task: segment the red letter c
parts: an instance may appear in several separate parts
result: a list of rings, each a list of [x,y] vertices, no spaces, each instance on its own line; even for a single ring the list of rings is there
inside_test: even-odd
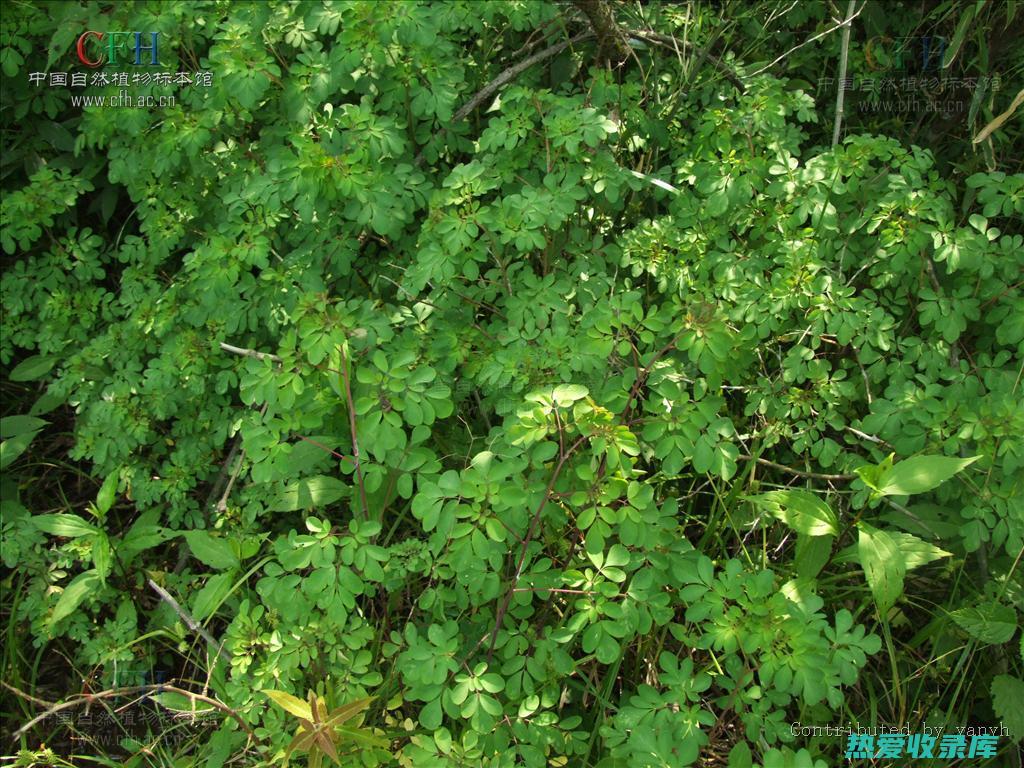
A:
[[[104,33],[93,31],[87,31],[80,36],[77,43],[77,55],[81,62],[87,66],[95,68],[101,66],[104,60],[102,56],[94,61],[88,59],[85,52],[85,42],[88,37],[93,36],[100,42],[105,37]]]

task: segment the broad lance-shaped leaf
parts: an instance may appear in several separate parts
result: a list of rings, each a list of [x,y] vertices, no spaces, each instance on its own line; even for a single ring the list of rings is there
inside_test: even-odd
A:
[[[38,431],[49,423],[44,420],[33,416],[25,415],[16,415],[12,416],[0,418],[0,439],[5,440],[18,435]]]
[[[92,569],[81,573],[71,581],[61,594],[50,618],[50,624],[53,625],[73,613],[89,594],[95,592],[100,585],[100,578],[96,570]]]
[[[299,480],[288,485],[271,504],[271,511],[289,512],[305,509],[321,508],[338,500],[348,493],[348,486],[339,479],[327,476],[315,476]]]
[[[211,576],[203,587],[194,596],[192,606],[192,615],[198,621],[203,621],[209,617],[230,593],[237,576],[237,571],[232,570]]]
[[[97,494],[96,507],[100,514],[103,515],[111,508],[116,497],[116,493],[119,480],[119,471],[116,470],[107,476]]]
[[[327,723],[328,726],[340,726],[370,706],[370,705],[376,697],[367,697],[362,699],[356,700],[340,706],[330,712],[330,718]]]
[[[877,605],[880,615],[884,618],[888,611],[903,592],[905,567],[898,545],[889,534],[863,522],[859,524],[858,551],[860,562]]]
[[[909,533],[897,532],[890,532],[889,535],[897,545],[903,559],[905,569],[908,571],[939,559],[952,556],[951,553],[929,543]]]
[[[38,433],[34,431],[19,434],[7,440],[0,441],[0,470],[6,469],[16,459],[26,451],[29,445]]]
[[[808,579],[814,579],[826,564],[830,557],[834,540],[834,536],[810,536],[801,533],[797,538],[794,561],[798,576]]]
[[[270,689],[263,689],[262,692],[278,705],[290,713],[304,720],[313,721],[313,714],[310,704],[286,692]]]
[[[798,490],[770,491],[756,496],[745,497],[751,502],[766,509],[774,516],[789,526],[798,533],[809,536],[823,536],[827,535],[838,536],[838,521],[834,512],[822,499],[810,492]]]
[[[31,381],[40,378],[51,370],[57,360],[57,357],[35,355],[25,359],[10,372],[9,377],[11,381],[18,382]]]
[[[910,495],[924,493],[935,488],[981,457],[960,458],[941,456],[918,456],[897,463],[879,474],[875,480],[875,487],[879,496]]]
[[[221,570],[238,567],[239,561],[229,541],[223,538],[213,536],[205,530],[185,531],[185,537],[192,553],[199,561],[212,568]]]
[[[79,515],[58,513],[59,514],[36,515],[29,521],[40,531],[56,536],[71,538],[98,533],[99,529],[86,521]]]
[[[929,543],[911,534],[895,531],[886,531],[900,552],[904,568],[908,572],[916,568],[945,557],[950,557],[951,553]],[[840,565],[848,563],[859,562],[859,546],[855,544],[845,548],[834,556],[830,561],[835,565]]]

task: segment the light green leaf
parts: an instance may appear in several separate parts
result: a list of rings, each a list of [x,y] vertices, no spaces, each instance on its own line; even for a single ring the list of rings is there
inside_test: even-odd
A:
[[[309,721],[313,720],[310,704],[286,692],[270,689],[263,689],[262,692],[276,704],[295,716]]]
[[[437,729],[441,725],[443,714],[441,708],[441,699],[437,698],[432,701],[427,703],[421,710],[419,714],[419,720],[421,724],[425,728],[432,731]]]
[[[975,18],[977,10],[981,6],[970,5],[968,4],[960,18],[956,28],[943,57],[943,60],[941,65],[943,70],[947,69],[955,59],[959,52],[965,40],[966,34]]]
[[[119,559],[123,565],[128,565],[139,552],[158,546],[164,542],[181,534],[161,526],[157,522],[160,518],[159,510],[151,509],[143,513],[135,522],[116,547]]]
[[[338,726],[335,730],[343,738],[356,743],[363,747],[383,748],[387,748],[388,744],[386,740],[373,734],[370,730],[363,728],[352,728],[345,726]]]
[[[961,458],[938,456],[917,456],[895,464],[888,471],[882,472],[878,479],[878,492],[881,496],[894,495],[910,495],[923,493],[935,488],[981,457]]]
[[[74,612],[87,596],[94,592],[99,588],[101,581],[95,570],[88,570],[75,577],[62,592],[54,609],[49,621],[51,627]]]
[[[270,505],[270,510],[284,512],[313,509],[326,506],[345,496],[349,490],[348,486],[341,480],[333,477],[325,476],[314,476],[289,484]]]
[[[215,537],[205,531],[193,530],[184,533],[190,549],[196,558],[209,567],[220,570],[234,568],[239,565],[239,561],[229,541],[223,538]]]
[[[775,517],[786,524],[798,533],[809,536],[839,536],[838,521],[833,510],[818,496],[810,492],[798,490],[771,491],[757,496],[745,497],[751,502],[766,509]]]
[[[801,533],[797,539],[794,560],[794,564],[799,578],[812,579],[816,577],[828,561],[831,553],[835,537],[831,536],[810,536]]]
[[[898,546],[889,534],[862,522],[858,524],[859,531],[858,546],[859,559],[880,614],[884,618],[903,591],[905,571],[905,566]]]
[[[911,534],[899,532],[889,532],[889,536],[893,539],[900,551],[906,570],[909,571],[926,564],[945,557],[951,557],[952,553],[948,552],[921,539]]]
[[[973,606],[967,606],[951,612],[951,616],[960,628],[979,641],[989,644],[1000,644],[1010,641],[1017,628],[1017,612],[1011,607],[990,601]]]
[[[573,403],[586,397],[589,391],[585,386],[573,384],[566,384],[555,387],[552,393],[552,399],[557,406],[564,407],[568,407]]]
[[[233,570],[211,576],[195,596],[192,606],[193,617],[198,621],[203,621],[213,614],[230,592],[237,577],[237,572]]]
[[[753,764],[752,754],[749,746],[746,741],[741,740],[731,750],[728,757],[728,768],[752,768]]]
[[[107,535],[103,532],[99,532],[94,536],[92,547],[92,560],[99,579],[101,583],[105,584],[111,568],[112,558],[110,543]]]
[[[119,471],[117,470],[110,473],[104,481],[97,495],[96,502],[96,507],[101,515],[105,515],[111,507],[116,497],[116,493],[119,480]]]
[[[164,691],[149,697],[154,701],[161,706],[173,712],[184,713],[206,713],[214,711],[212,707],[201,702],[196,702],[190,697],[176,692]]]
[[[72,514],[48,514],[32,517],[31,522],[37,529],[55,536],[73,538],[85,535],[98,533],[99,529],[86,521],[80,516]]]

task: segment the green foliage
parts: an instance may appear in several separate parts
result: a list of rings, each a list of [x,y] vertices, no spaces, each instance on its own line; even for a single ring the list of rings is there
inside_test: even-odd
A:
[[[1023,671],[1013,641],[1020,625],[1024,455],[1020,362],[1024,344],[1024,175],[970,169],[957,176],[929,149],[863,130],[830,147],[831,102],[769,67],[767,4],[733,11],[757,50],[720,42],[717,10],[695,3],[699,25],[671,4],[615,9],[621,25],[688,40],[670,53],[630,37],[637,59],[606,69],[589,37],[524,70],[468,114],[459,108],[522,57],[588,28],[571,7],[544,2],[206,2],[15,4],[2,22],[5,119],[2,225],[5,386],[18,400],[1,422],[4,586],[13,587],[5,676],[30,655],[59,657],[107,688],[166,669],[214,701],[213,722],[183,747],[178,763],[275,765],[285,759],[399,766],[824,766],[840,760],[839,739],[797,743],[790,723],[998,716],[1012,720]],[[165,69],[212,72],[211,86],[176,87],[173,107],[120,110],[73,106],[69,89],[30,86],[27,74],[65,67],[73,29],[159,29]],[[825,18],[808,3],[785,20],[782,42]],[[795,70],[832,61],[806,48],[792,62]],[[149,747],[131,746],[125,765],[147,765]],[[977,645],[991,646],[1002,666],[978,664]],[[953,58],[971,48],[968,20]]]

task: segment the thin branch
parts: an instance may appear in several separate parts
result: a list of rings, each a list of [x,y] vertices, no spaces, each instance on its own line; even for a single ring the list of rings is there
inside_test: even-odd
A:
[[[369,519],[369,511],[361,464],[361,456],[358,443],[354,403],[352,394],[348,369],[348,358],[342,345],[339,349],[341,360],[341,371],[347,403],[351,437],[355,467],[363,510],[364,519]]]
[[[169,593],[157,584],[153,579],[149,577],[148,584],[157,593],[160,598],[172,608],[190,629],[200,635],[211,646],[215,649],[220,656],[230,663],[232,659],[230,652],[225,649],[222,644],[218,644],[214,637],[208,632],[186,611],[180,605]]]
[[[748,461],[753,460],[760,464],[800,477],[831,481],[849,481],[857,478],[857,474],[826,474],[810,472],[799,470],[761,458],[754,459],[751,455],[741,454],[738,458]]]
[[[858,10],[844,21],[817,34],[800,44],[792,48],[778,57],[767,65],[744,77],[747,79],[754,77],[766,71],[796,51],[803,47],[824,37],[841,28],[850,24],[863,10],[866,5],[865,1]]]
[[[255,358],[261,360],[268,359],[277,363],[282,363],[282,358],[274,354],[265,353],[250,349],[242,348],[222,342],[219,345],[222,350],[238,355]]]
[[[248,735],[250,739],[259,740],[253,730],[236,711],[218,700],[164,683],[109,689],[76,697],[52,706],[14,732],[13,741],[17,739],[40,722],[58,712],[85,704],[90,704],[96,700],[119,697],[151,692],[171,692],[208,704],[234,718]]]
[[[452,122],[460,122],[479,106],[486,101],[501,87],[535,64],[559,54],[567,47],[594,37],[594,32],[584,32],[570,39],[548,47],[512,66],[502,72],[479,91],[456,112]]]
[[[488,660],[492,657],[501,626],[511,600],[521,577],[528,553],[529,545],[533,539],[543,511],[550,498],[556,482],[566,461],[572,456],[580,445],[587,440],[587,436],[581,436],[567,451],[563,453],[550,478],[542,498],[533,516],[526,535],[523,540],[511,588],[507,593],[497,612],[495,623],[491,636],[488,654]]]
[[[846,426],[845,429],[858,437],[890,449],[895,449],[892,445],[886,441],[873,435],[868,434],[850,426]]]
[[[857,0],[849,0],[845,25],[842,36],[835,120],[832,144],[834,148],[839,142],[844,111],[845,83],[848,60],[848,53],[852,24],[851,24]]]
[[[746,88],[738,74],[722,61],[708,52],[706,48],[698,48],[695,44],[685,41],[679,41],[673,36],[660,33],[653,30],[626,30],[626,35],[672,48],[681,59],[679,51],[680,45],[684,48],[698,52],[705,58],[742,93],[746,92]]]
[[[54,702],[52,702],[38,698],[26,693],[4,681],[0,680],[0,684],[6,689],[18,696],[26,700],[41,706],[50,707],[54,705]]]

